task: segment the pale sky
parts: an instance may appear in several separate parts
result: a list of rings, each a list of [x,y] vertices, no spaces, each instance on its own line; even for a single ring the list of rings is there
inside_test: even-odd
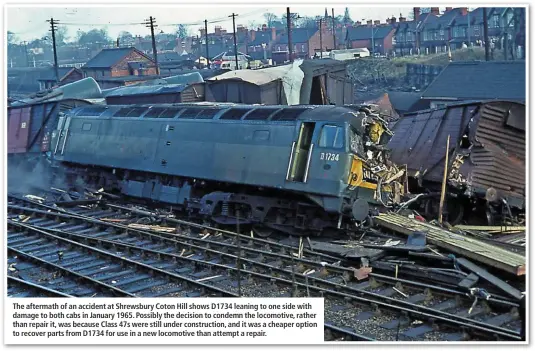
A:
[[[159,26],[156,32],[175,33],[176,25],[180,23],[190,24],[190,35],[199,34],[198,29],[205,25],[201,22],[206,19],[221,22],[208,24],[209,32],[213,32],[214,26],[219,25],[232,33],[232,20],[227,17],[233,13],[239,14],[236,18],[236,25],[241,24],[249,28],[253,21],[257,27],[265,22],[263,14],[269,12],[275,13],[279,17],[286,12],[286,7],[252,7],[241,4],[227,5],[206,5],[179,7],[168,5],[149,7],[145,5],[137,5],[106,7],[57,6],[53,7],[21,7],[17,5],[6,8],[7,14],[7,29],[15,33],[19,41],[30,40],[48,35],[49,25],[46,20],[52,18],[68,25],[68,35],[72,39],[76,34],[77,30],[88,31],[94,28],[106,27],[111,38],[116,38],[119,32],[126,30],[135,35],[140,35],[144,36],[150,34],[150,30],[140,23],[152,16],[156,18],[156,22]],[[388,16],[399,17],[401,12],[405,16],[412,11],[412,7],[398,7],[394,5],[379,5],[375,7],[353,5],[349,7],[350,16],[354,21],[366,19],[379,19],[383,24]],[[291,12],[295,12],[302,16],[310,16],[321,15],[325,14],[325,5],[297,5],[290,8]],[[335,16],[344,14],[345,7],[334,6]],[[332,6],[327,6],[330,15]]]

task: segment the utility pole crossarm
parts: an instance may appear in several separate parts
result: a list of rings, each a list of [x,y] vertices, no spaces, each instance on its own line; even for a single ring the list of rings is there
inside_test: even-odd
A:
[[[59,84],[59,72],[58,67],[57,52],[55,35],[55,31],[58,27],[56,25],[60,22],[52,18],[49,20],[46,21],[49,22],[51,26],[52,39],[53,43],[54,66],[56,81],[57,84]]]
[[[151,29],[153,55],[156,67],[156,74],[160,76],[160,71],[158,62],[156,44],[155,40],[154,29],[158,25],[155,25],[155,20],[157,19],[151,16],[150,16],[148,21],[147,19],[145,23],[146,27]]]

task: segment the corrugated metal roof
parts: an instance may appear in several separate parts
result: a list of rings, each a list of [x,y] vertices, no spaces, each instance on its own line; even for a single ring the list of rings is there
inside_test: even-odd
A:
[[[525,86],[525,61],[473,61],[469,62],[452,62],[439,74],[422,95],[423,99],[428,99],[453,98],[461,100],[479,100],[496,99],[525,101],[526,97]]]
[[[163,85],[170,84],[184,84],[203,83],[204,81],[203,76],[198,71],[189,73],[178,75],[152,80],[141,84],[142,85],[158,85],[165,84]]]
[[[115,97],[131,95],[144,95],[165,94],[180,93],[189,85],[185,84],[168,84],[166,85],[158,85],[134,86],[120,87],[106,94],[106,97]]]

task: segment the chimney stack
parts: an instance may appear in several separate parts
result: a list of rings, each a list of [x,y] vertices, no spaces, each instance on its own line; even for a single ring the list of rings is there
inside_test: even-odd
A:
[[[363,24],[362,23],[361,21],[357,21],[355,24],[357,25],[355,26],[359,26]]]
[[[267,26],[268,25],[264,24],[262,26],[262,31],[267,31]]]
[[[256,35],[256,31],[254,30],[250,30],[249,33],[249,35],[251,42],[255,40]]]
[[[374,23],[376,25],[380,25],[380,20],[375,20]]]
[[[439,7],[431,7],[431,14],[438,16],[440,14]]]
[[[420,7],[414,7],[413,10],[414,17],[414,21],[418,21],[419,20],[420,12]]]
[[[200,31],[200,36],[203,37],[205,36],[205,30],[206,29],[202,28],[198,30]]]
[[[221,26],[215,26],[215,35],[221,35]]]
[[[446,12],[450,11],[454,8],[450,7],[446,7],[445,9],[445,13]]]
[[[271,39],[273,41],[275,41],[277,36],[276,29],[277,28],[271,28],[271,34],[272,32]]]
[[[367,20],[366,24],[368,25],[366,26],[371,26],[372,24],[372,20]]]
[[[399,18],[399,22],[405,22],[406,20],[406,18],[401,16]]]
[[[461,12],[462,15],[465,16],[468,14],[468,8],[466,7],[462,7],[464,8],[460,8]]]
[[[386,21],[387,24],[391,24],[391,19],[389,18],[387,18]]]
[[[391,21],[391,23],[396,23],[397,20],[396,17],[392,16]]]

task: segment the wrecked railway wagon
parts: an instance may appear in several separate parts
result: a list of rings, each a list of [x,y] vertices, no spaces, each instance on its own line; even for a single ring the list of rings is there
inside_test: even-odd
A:
[[[25,163],[32,165],[43,159],[43,153],[48,152],[50,143],[50,134],[57,126],[59,115],[64,112],[76,107],[91,105],[91,101],[78,99],[62,99],[62,100],[28,103],[21,105],[8,107],[8,131],[7,135],[8,147],[8,162],[9,166],[13,166]]]
[[[525,207],[525,105],[516,101],[475,101],[449,105],[443,108],[421,111],[405,115],[392,127],[394,134],[387,146],[392,150],[391,159],[402,168],[406,165],[409,178],[409,190],[413,193],[422,192],[422,189],[434,194],[421,203],[421,208],[430,217],[436,218],[438,210],[438,197],[444,174],[447,139],[450,135],[447,171],[447,187],[448,199],[445,206],[450,224],[457,223],[464,219],[480,218],[491,224],[507,219],[518,222],[522,220]]]

